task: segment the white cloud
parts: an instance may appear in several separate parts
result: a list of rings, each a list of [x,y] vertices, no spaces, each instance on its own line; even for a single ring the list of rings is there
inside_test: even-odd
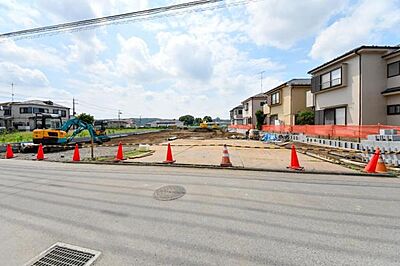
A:
[[[71,42],[72,43],[67,46],[69,50],[69,54],[67,58],[68,61],[73,63],[77,62],[82,63],[86,65],[92,64],[96,62],[97,58],[101,53],[107,49],[107,46],[99,39],[95,33],[91,32],[81,32],[80,34],[76,33],[69,35],[72,37]]]
[[[6,1],[2,1],[0,4],[0,10],[4,16],[3,18],[4,24],[1,26],[9,28],[9,31],[16,30],[21,30],[20,26],[28,27],[32,27],[37,25],[37,21],[41,16],[40,12],[31,6],[26,4],[27,3],[22,3],[16,0],[10,0]]]
[[[0,42],[0,59],[7,61],[11,61],[26,66],[33,66],[37,67],[42,66],[49,66],[55,68],[63,69],[66,67],[66,63],[57,53],[57,52],[50,48],[42,45],[41,49],[25,46],[21,46],[17,45],[14,41],[9,39],[10,40],[4,40]]]
[[[379,44],[381,35],[389,30],[400,33],[399,27],[400,19],[400,2],[396,0],[374,1],[364,0],[356,6],[344,17],[336,21],[318,35],[311,49],[310,56],[314,59],[322,59],[327,60],[335,57],[341,53],[363,44]]]
[[[2,80],[8,80],[10,84],[12,82],[17,84],[23,87],[46,87],[49,85],[49,81],[44,73],[37,69],[23,68],[15,64],[7,62],[0,62],[0,75],[2,78]]]
[[[257,45],[266,45],[281,48],[289,48],[294,45],[297,41],[301,40],[313,35],[323,27],[330,17],[342,9],[346,0],[340,0],[330,3],[324,0],[304,0],[300,1],[286,0],[266,0],[261,2],[251,3],[247,5],[249,16],[248,34]]]
[[[200,39],[186,34],[179,34],[181,35],[166,33],[161,33],[157,35],[160,47],[160,54],[157,56],[165,68],[174,76],[178,78],[205,81],[211,78],[213,70],[212,53],[207,43]]]

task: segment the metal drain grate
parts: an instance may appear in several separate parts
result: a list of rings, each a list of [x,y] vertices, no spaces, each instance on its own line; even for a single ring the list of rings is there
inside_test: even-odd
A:
[[[185,187],[173,185],[167,185],[169,186],[164,186],[156,190],[155,191],[153,197],[158,200],[165,201],[174,200],[179,198],[185,195],[186,193]]]
[[[100,256],[101,252],[75,246],[63,243],[56,243],[48,249],[36,257],[26,264],[26,266],[89,266]]]

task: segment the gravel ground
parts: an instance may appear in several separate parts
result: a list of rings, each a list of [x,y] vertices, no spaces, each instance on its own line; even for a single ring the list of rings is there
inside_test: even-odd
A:
[[[67,161],[71,161],[73,156],[74,150],[69,150],[67,151],[58,152],[50,153],[45,153],[45,157],[49,160],[54,161],[59,161],[63,162]],[[94,147],[94,156],[96,157],[115,156],[117,152],[118,147]],[[81,160],[89,160],[91,157],[91,148],[80,148],[80,154]],[[18,153],[16,159],[27,160],[36,158],[36,154],[32,153]],[[137,148],[137,146],[127,146],[122,148],[124,152],[133,150]]]

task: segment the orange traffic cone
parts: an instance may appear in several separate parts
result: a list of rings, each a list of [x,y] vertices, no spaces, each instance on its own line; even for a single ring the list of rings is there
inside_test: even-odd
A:
[[[301,167],[299,163],[296,150],[294,145],[292,145],[291,150],[291,160],[290,165],[286,168],[290,169],[295,170],[304,170],[304,167]]]
[[[378,159],[378,160],[375,171],[378,173],[385,173],[387,172],[387,168],[383,160],[381,154]]]
[[[122,144],[123,143],[119,142],[117,154],[115,160],[115,161],[119,161],[124,160],[123,151]]]
[[[171,146],[169,142],[168,145],[166,159],[164,162],[164,163],[168,163],[171,164],[175,162],[175,160],[173,160],[173,158]]]
[[[6,150],[5,158],[8,159],[10,159],[14,157],[14,154],[12,148],[10,144],[8,144]]]
[[[231,163],[228,151],[226,144],[225,144],[223,149],[223,153],[222,160],[220,166],[223,167],[232,167],[232,163]]]
[[[80,160],[80,155],[78,143],[77,145],[76,143],[74,152],[73,157],[73,161],[75,162],[79,162]]]
[[[45,159],[44,154],[43,148],[42,144],[39,144],[37,155],[37,160],[43,160]]]
[[[379,157],[380,157],[380,152],[379,148],[377,148],[373,156],[367,165],[364,169],[365,172],[370,173],[375,173]]]

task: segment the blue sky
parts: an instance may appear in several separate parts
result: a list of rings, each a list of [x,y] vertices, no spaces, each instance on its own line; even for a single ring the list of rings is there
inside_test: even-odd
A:
[[[233,6],[239,0],[226,0],[227,8],[171,16],[102,27],[92,30],[60,34],[32,39],[0,41],[0,101],[10,101],[11,83],[15,83],[15,100],[36,99],[50,99],[71,107],[73,96],[78,100],[77,111],[93,113],[98,119],[116,117],[119,108],[123,117],[149,117],[174,118],[187,114],[227,118],[230,109],[246,98],[261,91],[258,73],[264,70],[263,92],[292,78],[308,77],[307,71],[330,59],[359,45],[400,45],[400,0],[361,0],[357,1],[343,0],[332,1],[310,0],[299,1],[287,0],[251,0],[245,5]],[[0,32],[5,32],[138,10],[188,1],[110,0],[33,0],[29,1],[1,0],[0,5]]]

